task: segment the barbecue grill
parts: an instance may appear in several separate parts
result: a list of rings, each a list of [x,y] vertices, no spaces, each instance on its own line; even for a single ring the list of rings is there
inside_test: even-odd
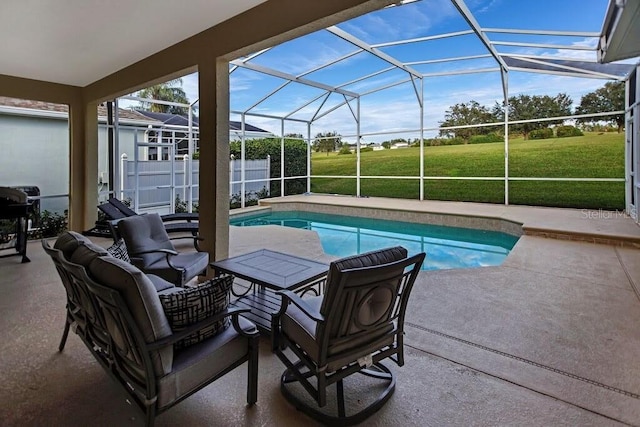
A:
[[[1,249],[3,253],[8,249],[12,249],[11,253],[0,254],[0,258],[11,256],[22,256],[22,263],[31,262],[26,254],[27,242],[28,220],[28,216],[32,208],[32,203],[29,201],[27,193],[19,189],[8,187],[0,187],[0,219],[5,220],[11,220],[15,222],[15,230],[12,230],[15,237],[13,240],[15,246]]]

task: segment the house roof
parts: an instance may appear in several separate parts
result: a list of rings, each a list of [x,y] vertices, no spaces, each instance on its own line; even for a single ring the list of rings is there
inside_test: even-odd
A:
[[[41,111],[66,114],[68,113],[68,106],[64,104],[58,104],[46,102],[20,99],[0,96],[0,107],[7,107],[17,109]],[[157,122],[135,111],[123,109],[119,109],[118,114],[121,119],[132,121],[139,121],[153,123]],[[107,108],[102,104],[98,106],[98,117],[105,118],[107,117]]]
[[[186,127],[189,125],[188,118],[184,116],[176,114],[158,112],[154,112],[142,110],[134,110],[138,113],[147,117],[171,126],[182,126]],[[252,125],[245,122],[245,131],[260,133],[271,134],[271,132]],[[241,131],[241,122],[235,121],[230,121],[230,131]],[[193,125],[198,126],[199,122],[197,117],[193,117]]]

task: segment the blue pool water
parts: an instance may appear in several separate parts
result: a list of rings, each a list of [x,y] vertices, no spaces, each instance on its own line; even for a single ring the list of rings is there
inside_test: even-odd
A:
[[[343,216],[291,211],[292,212],[274,212],[235,219],[231,219],[231,225],[241,226],[278,225],[315,231],[318,234],[325,253],[339,257],[348,256],[396,245],[400,245],[406,248],[410,255],[424,251],[427,255],[422,269],[428,270],[490,266],[500,265],[518,240],[518,237],[499,232],[461,228]]]

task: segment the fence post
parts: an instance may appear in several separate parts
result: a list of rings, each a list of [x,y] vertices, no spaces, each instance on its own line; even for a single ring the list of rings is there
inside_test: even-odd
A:
[[[187,210],[189,213],[190,209],[190,202],[187,198],[187,181],[188,165],[189,157],[186,153],[184,156],[183,154],[183,186],[182,184],[183,192],[183,199],[187,204]]]
[[[125,179],[127,174],[126,165],[128,158],[127,154],[123,153],[120,158],[120,193],[119,198],[124,201],[126,199],[125,194]]]

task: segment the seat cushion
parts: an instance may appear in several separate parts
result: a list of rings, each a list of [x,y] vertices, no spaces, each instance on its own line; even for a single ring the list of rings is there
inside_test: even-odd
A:
[[[151,274],[147,274],[147,276],[154,286],[157,292],[164,292],[168,291],[172,289],[180,290],[183,288],[178,288],[172,283],[158,276]]]
[[[190,252],[186,253],[181,253],[175,256],[171,256],[171,263],[178,268],[182,269],[182,271],[172,269],[167,262],[165,256],[142,268],[147,272],[161,277],[177,285],[183,285],[193,278],[202,273],[206,270],[209,264],[209,254],[205,252]]]
[[[119,291],[143,336],[145,342],[150,343],[173,334],[163,310],[155,287],[149,278],[133,265],[107,255],[94,259],[89,266],[88,272],[96,282],[102,285]],[[152,357],[156,374],[163,375],[171,371],[173,358],[173,346],[168,346],[155,353]]]
[[[235,363],[248,355],[249,349],[249,340],[236,332],[234,326],[226,329],[220,334],[196,344],[180,350],[176,350],[174,354],[173,371],[158,381],[158,407],[162,408],[172,404],[182,396],[200,388],[204,384],[210,381],[221,374]],[[248,332],[255,331],[255,324],[239,316],[239,324],[241,329]]]
[[[287,308],[286,312],[281,316],[281,330],[284,335],[288,337],[291,341],[295,342],[315,361],[319,361],[319,345],[316,340],[316,330],[317,322],[309,317],[294,304],[290,304]],[[321,305],[323,300],[322,295],[317,297],[305,298],[304,302],[317,311]]]
[[[206,319],[228,308],[230,290],[234,279],[233,275],[221,275],[204,283],[199,286],[182,290],[168,294],[160,294],[159,297],[165,313],[173,332],[178,332],[196,323]],[[173,344],[176,349],[183,348],[195,344],[218,334],[225,330],[230,324],[230,318],[227,317]]]

